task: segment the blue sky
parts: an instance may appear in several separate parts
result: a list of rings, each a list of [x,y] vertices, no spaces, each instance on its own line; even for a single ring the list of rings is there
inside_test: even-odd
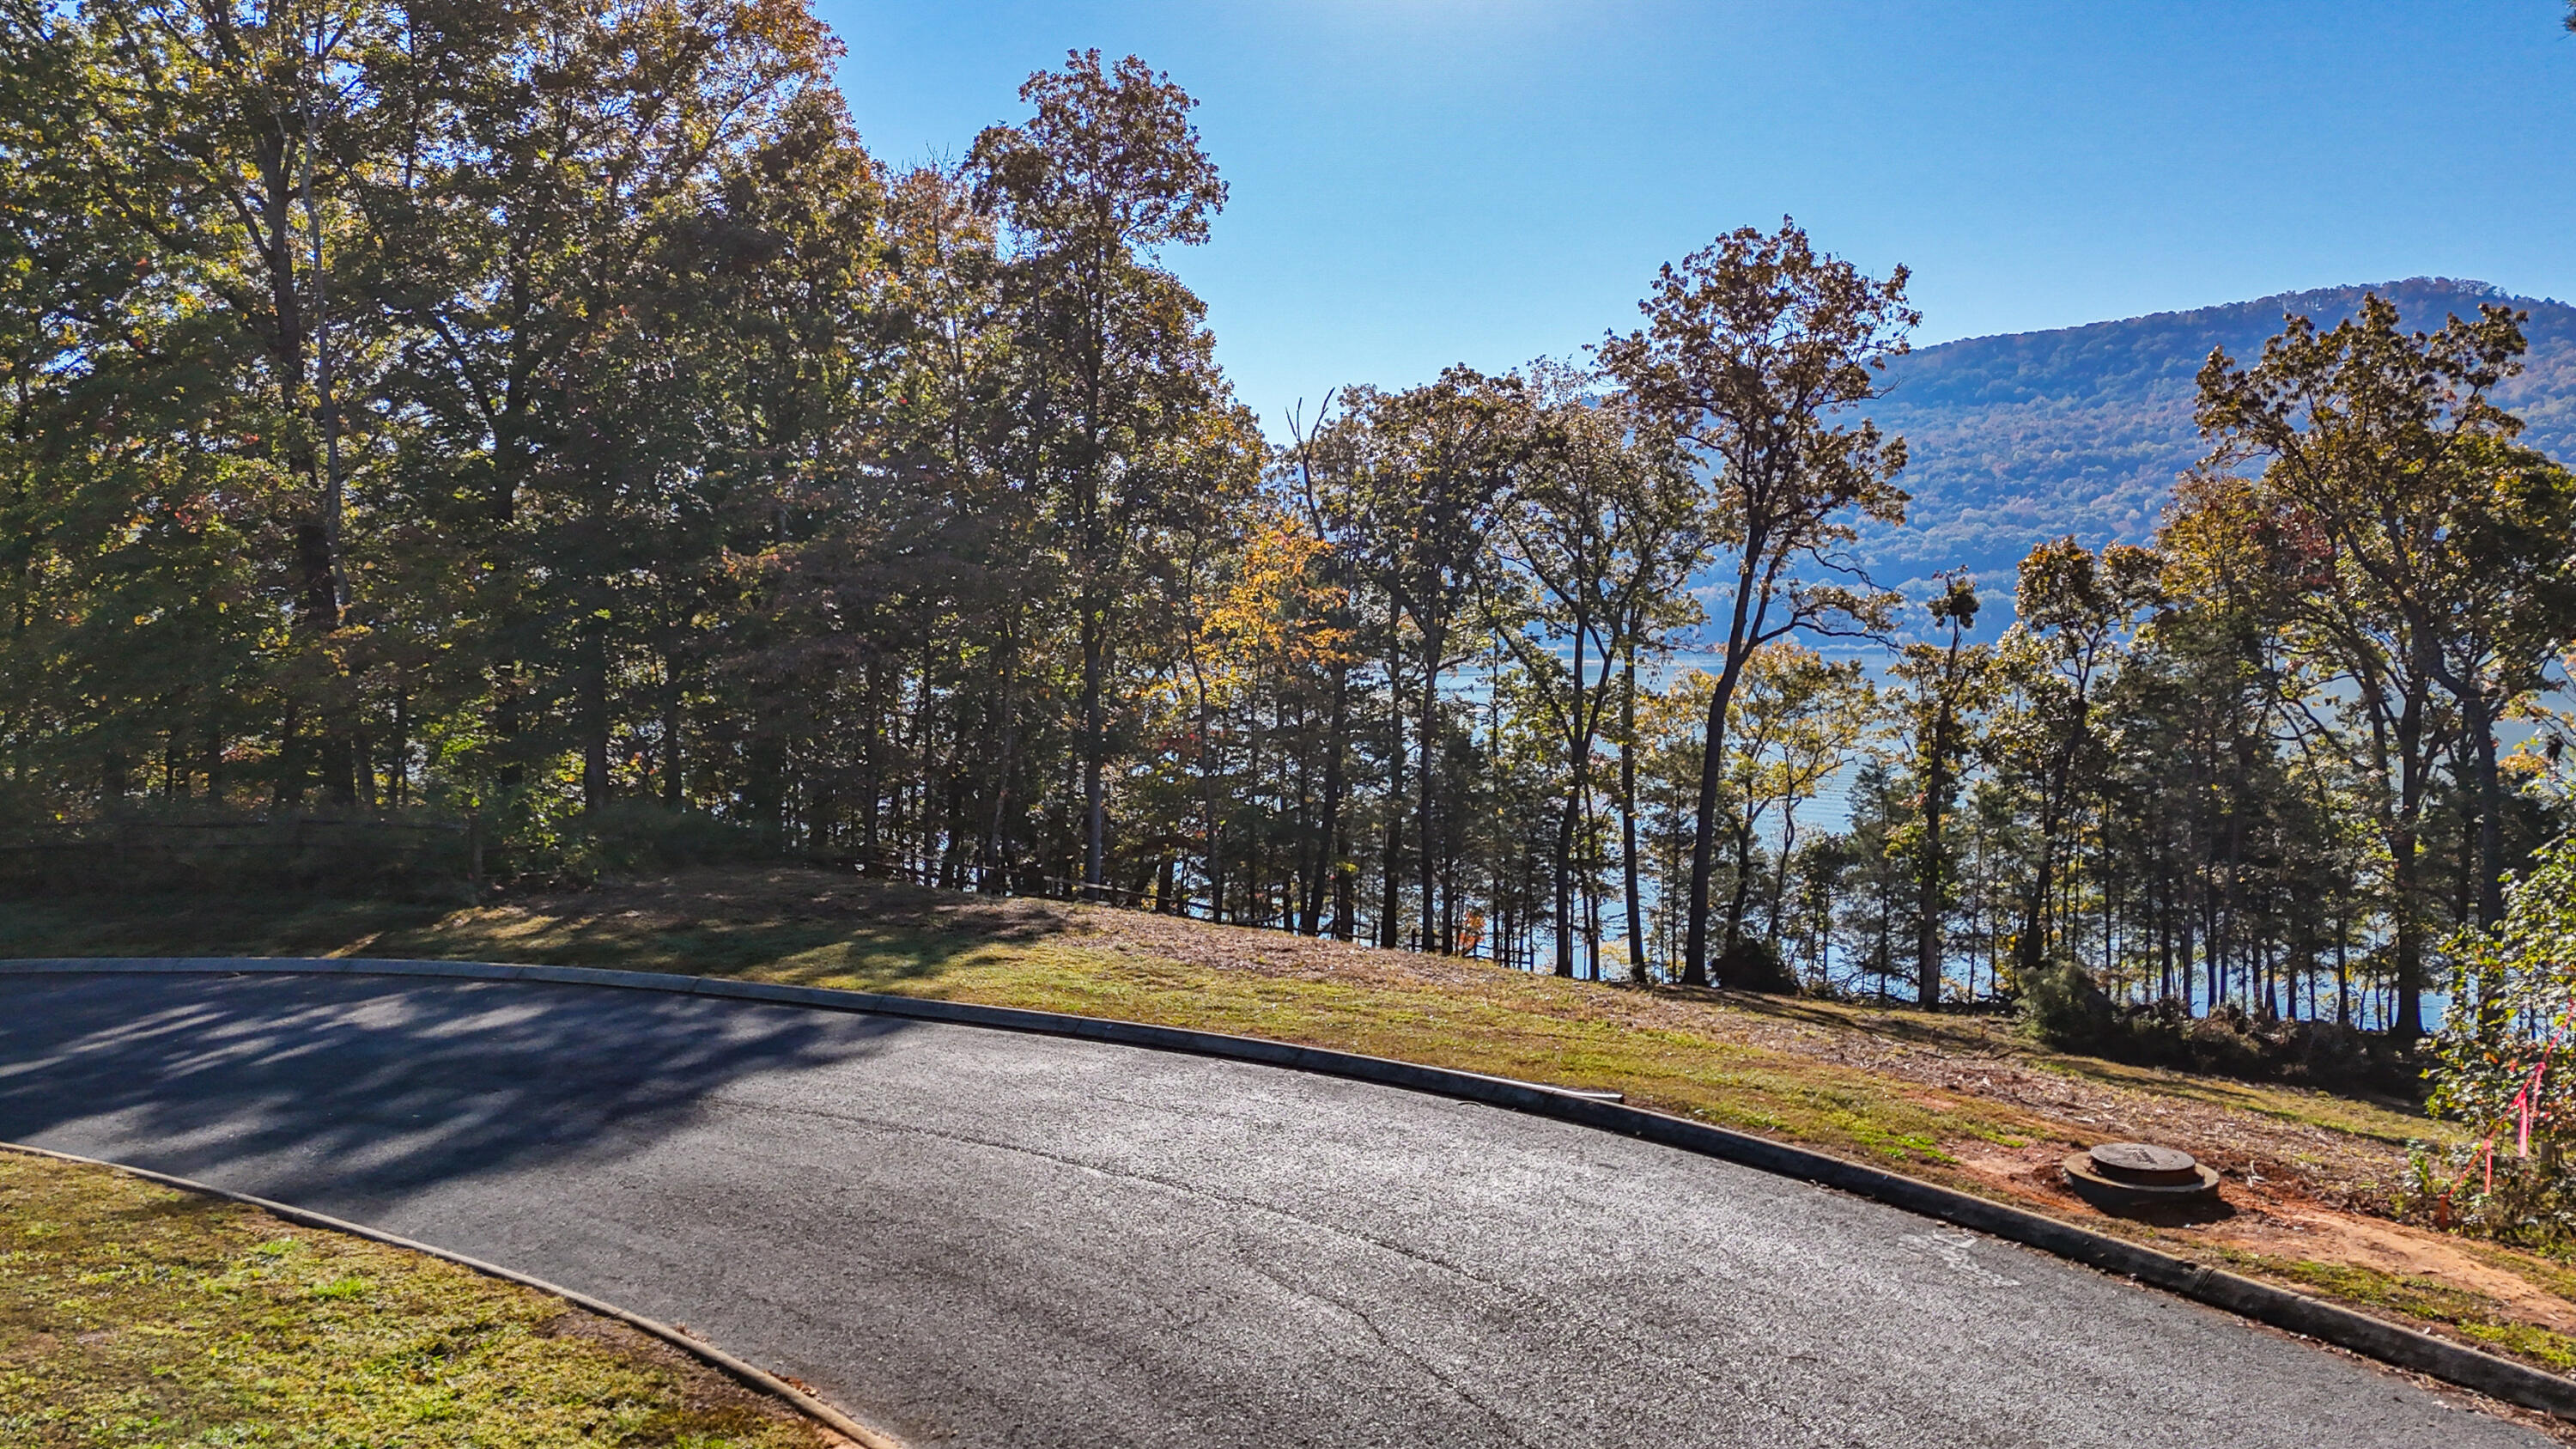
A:
[[[1653,269],[1732,227],[1795,215],[1820,244],[1877,271],[1909,263],[1925,341],[2079,323],[2317,286],[2428,274],[2475,277],[2530,295],[2576,297],[2576,38],[2560,30],[2560,0],[2261,3],[1651,3],[1647,0],[1201,0],[1191,3],[815,0],[848,49],[843,84],[869,146],[890,164],[961,154],[981,125],[1018,118],[1017,83],[1075,46],[1142,55],[1199,97],[1198,121],[1233,194],[1212,243],[1171,259],[1209,305],[1224,366],[1268,424],[1343,381],[1405,386],[1459,360],[1490,369],[1573,350],[1630,321]]]

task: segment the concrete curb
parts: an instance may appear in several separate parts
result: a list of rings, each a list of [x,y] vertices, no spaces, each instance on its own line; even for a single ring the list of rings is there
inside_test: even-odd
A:
[[[0,974],[353,974],[584,985],[750,1001],[1059,1036],[1283,1067],[1493,1105],[1624,1135],[1821,1185],[2013,1242],[2529,1409],[2576,1421],[2576,1381],[2354,1311],[2064,1222],[1839,1157],[1562,1089],[1370,1056],[1232,1035],[1014,1008],[980,1006],[861,992],[605,969],[353,958],[53,958],[0,961]]]
[[[107,1169],[188,1192],[209,1196],[253,1207],[294,1223],[369,1240],[453,1263],[478,1273],[524,1286],[563,1300],[592,1314],[614,1319],[684,1351],[754,1389],[773,1396],[864,1449],[904,1449],[900,1442],[864,1425],[811,1394],[674,1327],[524,1273],[362,1225],[274,1201],[143,1168],[19,1143],[0,1142],[0,1150]]]

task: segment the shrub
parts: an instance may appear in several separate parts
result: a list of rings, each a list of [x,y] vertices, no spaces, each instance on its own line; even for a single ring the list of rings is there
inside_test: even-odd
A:
[[[2022,976],[2019,1004],[2021,1029],[2050,1047],[2138,1064],[2255,1079],[2279,1078],[2347,1088],[2359,1087],[2404,1092],[2410,1081],[2410,1067],[2395,1045],[2338,1023],[2312,1020],[2258,1020],[2233,1002],[2224,1002],[2207,1017],[2193,1018],[2181,1002],[2168,999],[2146,1004],[2121,1004],[2111,999],[2075,961],[2061,956]]]
[[[445,898],[464,890],[472,842],[468,822],[432,811],[245,810],[197,802],[146,802],[93,818],[66,821],[40,820],[0,826],[0,897],[54,897],[173,892],[208,894],[288,892],[393,898]]]
[[[577,880],[745,860],[762,852],[754,832],[701,811],[671,809],[650,801],[624,799],[568,820],[560,828],[561,873]]]
[[[1794,994],[1800,989],[1796,974],[1786,966],[1776,948],[1768,940],[1741,938],[1722,951],[1714,964],[1713,974],[1720,985],[1730,989],[1769,994]]]
[[[2576,837],[2562,837],[2540,851],[2526,877],[2510,889],[2507,916],[2492,932],[2463,931],[2448,944],[2454,968],[2451,1001],[2433,1045],[2430,1109],[2471,1125],[2475,1139],[2444,1151],[2418,1145],[2408,1206],[2439,1225],[2512,1241],[2555,1246],[2576,1238],[2576,1162],[2571,1162],[2571,1139],[2576,1139],[2576,1042],[2569,1039],[2576,1016]]]
[[[2123,1043],[2128,1035],[2120,1009],[2074,960],[2062,956],[2049,959],[2036,970],[2020,972],[2020,1020],[2024,1030],[2047,1045],[2069,1051],[2103,1052]]]

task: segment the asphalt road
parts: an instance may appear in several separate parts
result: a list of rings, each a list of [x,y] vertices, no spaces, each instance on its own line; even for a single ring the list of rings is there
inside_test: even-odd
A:
[[[1249,1065],[993,1031],[614,990],[373,978],[0,977],[0,1137],[154,1168],[325,1211],[526,1271],[692,1329],[921,1446],[1860,1446],[2533,1446],[2547,1441],[2369,1368],[2205,1309],[1894,1210],[1708,1159],[1487,1107]]]

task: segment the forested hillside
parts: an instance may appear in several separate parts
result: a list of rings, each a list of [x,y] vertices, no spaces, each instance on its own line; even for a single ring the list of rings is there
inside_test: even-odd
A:
[[[2576,456],[2576,306],[2507,294],[2484,283],[2420,278],[2377,285],[2330,288],[2063,329],[1966,339],[1921,349],[1889,366],[1889,395],[1870,404],[1870,417],[1908,440],[1912,458],[1903,481],[1914,497],[1909,528],[1876,536],[1866,551],[1887,582],[1910,581],[1918,594],[1934,569],[1964,565],[1995,585],[2008,582],[2014,565],[2037,541],[2071,532],[2088,545],[2147,542],[2171,498],[2174,480],[2208,451],[2193,421],[2196,375],[2214,347],[2249,362],[2292,312],[2329,324],[2352,314],[2366,291],[2393,300],[2407,326],[2436,330],[2449,315],[2475,316],[2478,304],[2501,302],[2529,312],[2527,371],[2497,389],[2497,399],[2527,422],[2525,441],[2556,457]]]

